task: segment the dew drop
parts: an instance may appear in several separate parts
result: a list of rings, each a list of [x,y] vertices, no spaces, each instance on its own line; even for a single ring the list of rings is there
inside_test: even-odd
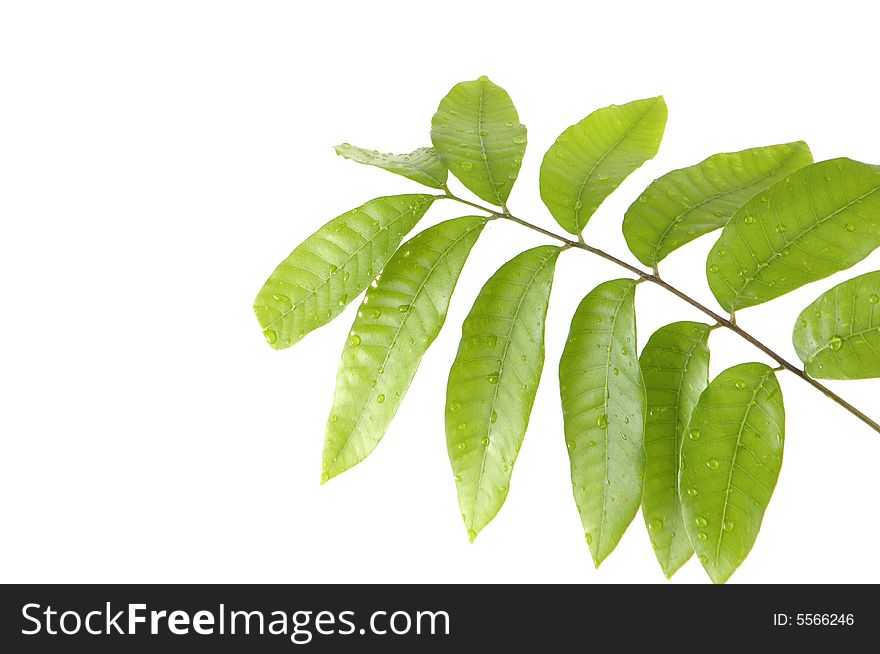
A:
[[[567,445],[567,449],[570,451],[574,450],[576,447],[576,442],[573,440],[568,440],[566,444]]]
[[[687,494],[692,497],[694,497],[698,494],[698,490],[697,489],[692,487],[687,490]]]
[[[499,374],[497,373],[492,373],[488,375],[487,376],[487,381],[491,384],[497,384],[499,380]]]
[[[744,223],[747,224],[753,224],[755,221],[754,217],[750,215],[749,215],[744,218]]]
[[[497,412],[493,411],[491,415],[491,416],[490,420],[493,424],[497,422]]]
[[[465,161],[460,163],[460,167],[465,170],[470,170],[472,167],[472,163],[470,162]]]
[[[349,297],[345,294],[344,294],[338,298],[338,306],[343,307],[346,305],[348,298]]]
[[[407,313],[410,309],[410,305],[407,304],[403,304],[398,306],[398,311],[402,313]]]
[[[849,223],[848,222],[845,226],[846,231],[851,232],[852,232],[855,230],[855,226],[853,224]]]
[[[329,479],[330,478],[328,473],[324,472],[321,477],[321,482],[324,483],[328,481]]]
[[[379,404],[384,403],[385,399],[385,395],[383,394],[379,394],[377,397],[377,401]]]
[[[689,434],[689,438],[692,440],[697,440],[699,439],[701,435],[699,430],[691,430]]]
[[[841,338],[837,336],[833,336],[828,342],[828,345],[832,351],[838,351],[841,349],[843,342]]]
[[[369,313],[370,317],[375,320],[379,318],[381,314],[381,313],[380,309],[376,308],[372,308]]]
[[[336,423],[337,423],[339,419],[337,415],[332,415],[331,418],[331,422],[335,424]]]
[[[489,335],[487,338],[487,343],[490,348],[494,348],[497,344],[497,336],[495,335]]]
[[[663,530],[664,523],[663,523],[662,519],[658,518],[654,518],[650,520],[649,525],[650,530],[654,532],[659,532]]]
[[[612,371],[613,373],[613,375],[618,376],[619,374],[619,369],[615,367]]]
[[[526,143],[526,137],[522,136],[517,136],[512,139],[512,143],[518,144],[522,144]]]
[[[479,133],[480,136],[485,137],[489,136],[489,134],[488,130],[483,129],[485,130],[480,130]]]
[[[597,426],[602,429],[603,429],[607,427],[607,415],[605,414],[601,414],[597,419]]]
[[[707,534],[704,532],[700,532],[698,535],[699,540],[705,542],[708,538]]]
[[[460,474],[456,474],[454,477],[455,482],[457,483],[461,483],[462,481],[462,477]]]
[[[355,346],[360,345],[361,341],[361,338],[357,335],[352,335],[350,339],[350,341],[351,345]]]
[[[877,295],[879,294],[871,294],[868,299],[871,304],[878,304],[879,301],[880,303],[880,296]]]
[[[477,536],[477,532],[472,529],[468,529],[468,535],[470,542],[473,542]]]
[[[701,555],[700,554],[699,559],[702,565],[706,565],[708,562],[708,557],[705,555]]]
[[[717,273],[718,271],[718,266],[715,264],[711,264],[708,268],[709,272],[713,273]]]
[[[585,533],[585,535],[586,541],[588,545],[591,545],[593,541],[593,538],[591,534],[589,533]]]
[[[723,523],[723,529],[726,531],[731,531],[733,530],[735,525],[732,521],[728,520]]]
[[[275,293],[277,294],[273,294],[273,299],[277,301],[282,302],[286,304],[291,304],[290,300],[287,296],[280,294]]]
[[[276,343],[277,339],[277,335],[275,331],[271,329],[266,329],[263,333],[266,340],[270,345]]]
[[[462,405],[460,401],[454,401],[449,404],[449,410],[453,412],[460,410]]]
[[[701,516],[698,516],[695,521],[698,526],[701,527],[705,527],[709,524],[706,518]]]
[[[719,464],[718,460],[713,458],[714,459],[710,459],[706,462],[706,466],[711,470],[716,470],[719,468]]]
[[[460,422],[457,427],[459,431],[463,431],[467,428],[467,424],[464,422]],[[465,446],[463,442],[459,444],[459,449],[464,449]]]

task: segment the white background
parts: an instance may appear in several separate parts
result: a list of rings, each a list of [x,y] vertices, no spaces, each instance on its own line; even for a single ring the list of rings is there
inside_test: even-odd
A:
[[[395,423],[370,459],[322,487],[319,483],[323,429],[331,401],[338,354],[357,306],[289,351],[267,348],[251,310],[253,297],[274,266],[300,241],[330,218],[374,196],[417,191],[415,183],[335,157],[330,146],[343,141],[396,153],[429,144],[430,117],[452,84],[486,74],[510,92],[529,131],[529,148],[509,205],[513,212],[554,228],[537,194],[537,170],[543,153],[560,131],[598,107],[663,93],[671,111],[662,150],[603,205],[586,230],[589,241],[626,256],[619,223],[626,207],[652,178],[720,151],[806,139],[818,160],[842,155],[880,163],[875,3],[775,3],[541,2],[154,2],[3,2],[0,18],[0,278],[3,320],[0,324],[0,582],[122,582],[664,582],[639,516],[601,570],[594,571],[572,499],[555,370],[572,312],[585,292],[621,271],[580,251],[560,259],[549,315],[545,374],[505,507],[471,546],[460,519],[443,430],[444,387],[462,321],[482,283],[505,259],[543,240],[518,226],[493,223],[480,239],[463,274],[444,331],[427,355]],[[878,582],[877,467],[880,437],[795,377],[781,375],[788,418],[784,468],[756,547],[731,582]],[[851,270],[739,315],[740,323],[792,359],[790,330],[797,312],[823,290],[880,264],[877,254]],[[702,271],[711,236],[668,258],[664,274],[705,302],[713,302]],[[662,323],[701,316],[660,290],[642,285],[637,297],[641,340]],[[734,363],[763,357],[734,336],[718,331],[711,337],[713,374]],[[832,384],[875,418],[880,417],[880,382]],[[693,559],[671,583],[707,581]],[[437,204],[421,226],[455,215],[456,207]]]

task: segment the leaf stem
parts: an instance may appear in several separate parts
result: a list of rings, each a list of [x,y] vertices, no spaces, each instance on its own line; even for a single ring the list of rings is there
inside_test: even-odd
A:
[[[458,197],[448,191],[445,194],[437,197],[455,201],[489,213],[494,217],[504,218],[565,244],[566,249],[573,248],[581,249],[615,264],[638,276],[641,281],[648,281],[659,286],[705,314],[717,323],[713,328],[722,326],[732,331],[771,358],[778,364],[780,370],[787,370],[809,384],[856,417],[875,431],[880,433],[880,425],[875,421],[821,383],[811,377],[802,369],[791,363],[755,337],[737,325],[733,316],[726,318],[662,279],[656,271],[652,272],[645,271],[581,240],[573,240],[555,233],[510,214],[505,208],[500,212],[494,209]]]

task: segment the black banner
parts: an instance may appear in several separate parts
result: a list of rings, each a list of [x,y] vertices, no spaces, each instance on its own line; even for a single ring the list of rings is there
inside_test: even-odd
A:
[[[879,632],[872,586],[626,586],[294,585],[15,585],[0,587],[0,652],[132,651],[191,652],[203,647],[212,652],[346,651],[369,645],[387,651],[445,651],[485,644],[497,652],[506,647],[554,651],[558,649],[626,646],[645,640],[673,645],[689,643],[704,651],[739,644],[750,647],[799,644],[844,646],[864,642]]]

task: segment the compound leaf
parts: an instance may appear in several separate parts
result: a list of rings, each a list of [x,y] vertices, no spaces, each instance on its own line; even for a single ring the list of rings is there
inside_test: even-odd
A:
[[[644,264],[653,267],[673,251],[707,233],[723,227],[737,210],[758,192],[783,179],[792,172],[812,162],[812,156],[806,142],[795,142],[714,155],[695,165],[670,172],[651,183],[626,212],[623,223],[623,233],[631,252]]]
[[[471,191],[483,200],[504,207],[520,169],[527,142],[527,128],[520,123],[517,112],[507,92],[484,76],[476,80],[456,84],[441,102],[432,120],[431,140],[445,166]]]
[[[378,167],[430,187],[445,190],[448,172],[434,148],[423,147],[403,155],[381,153],[375,150],[368,150],[345,143],[335,147],[336,154],[350,160],[363,164]]]
[[[650,337],[641,354],[639,361],[645,384],[647,399],[647,414],[645,432],[646,466],[642,503],[642,512],[656,557],[665,575],[669,578],[690,559],[693,551],[683,520],[678,491],[679,464],[682,438],[686,431],[694,407],[708,383],[709,357],[708,340],[710,329],[708,325],[696,322],[676,322],[660,328]]]
[[[793,342],[798,355],[810,377],[825,379],[863,379],[880,377],[880,272],[871,272],[841,283],[822,295],[803,311],[795,324]]]
[[[704,568],[714,583],[724,583],[744,560],[754,544],[766,509],[776,484],[782,461],[784,434],[784,413],[781,390],[773,370],[764,364],[746,363],[729,368],[717,376],[701,395],[690,421],[688,436],[682,441],[680,483],[679,488],[684,520],[692,544]]]
[[[507,495],[513,467],[525,433],[539,382],[544,360],[544,325],[555,266],[561,248],[551,246],[541,246],[521,253],[503,265],[484,285],[463,325],[461,342],[449,376],[447,389],[446,422],[447,446],[456,482],[460,508],[471,542],[499,511]]]
[[[573,492],[592,557],[597,567],[613,550],[638,511],[641,499],[645,462],[644,439],[645,417],[645,389],[637,357],[636,330],[634,302],[636,282],[630,279],[617,279],[600,284],[581,301],[572,320],[569,336],[560,361],[559,374],[565,436],[569,454]]]
[[[403,237],[413,228],[435,199],[432,195],[409,194],[376,198],[331,220],[298,246],[273,272],[256,297],[254,311],[268,343],[275,349],[287,348],[299,341],[307,333],[329,322],[369,285],[398,247]]]
[[[729,312],[763,303],[809,283],[850,267],[864,258],[880,244],[880,167],[842,158],[818,163],[797,170],[786,179],[761,192],[740,208],[726,226],[708,256],[707,271],[710,287],[719,303]]]
[[[618,187],[626,177],[657,153],[666,123],[667,109],[662,96],[608,107],[595,111],[578,123],[567,128],[545,154],[540,170],[540,194],[545,204],[561,227],[572,234],[580,234],[590,218],[604,199]]]
[[[334,404],[327,424],[322,469],[322,482],[337,475],[363,460],[378,444],[395,414],[416,372],[423,355],[440,332],[455,285],[470,252],[487,221],[485,217],[464,217],[446,221],[425,230],[401,246],[367,292],[342,352],[337,378]]]

